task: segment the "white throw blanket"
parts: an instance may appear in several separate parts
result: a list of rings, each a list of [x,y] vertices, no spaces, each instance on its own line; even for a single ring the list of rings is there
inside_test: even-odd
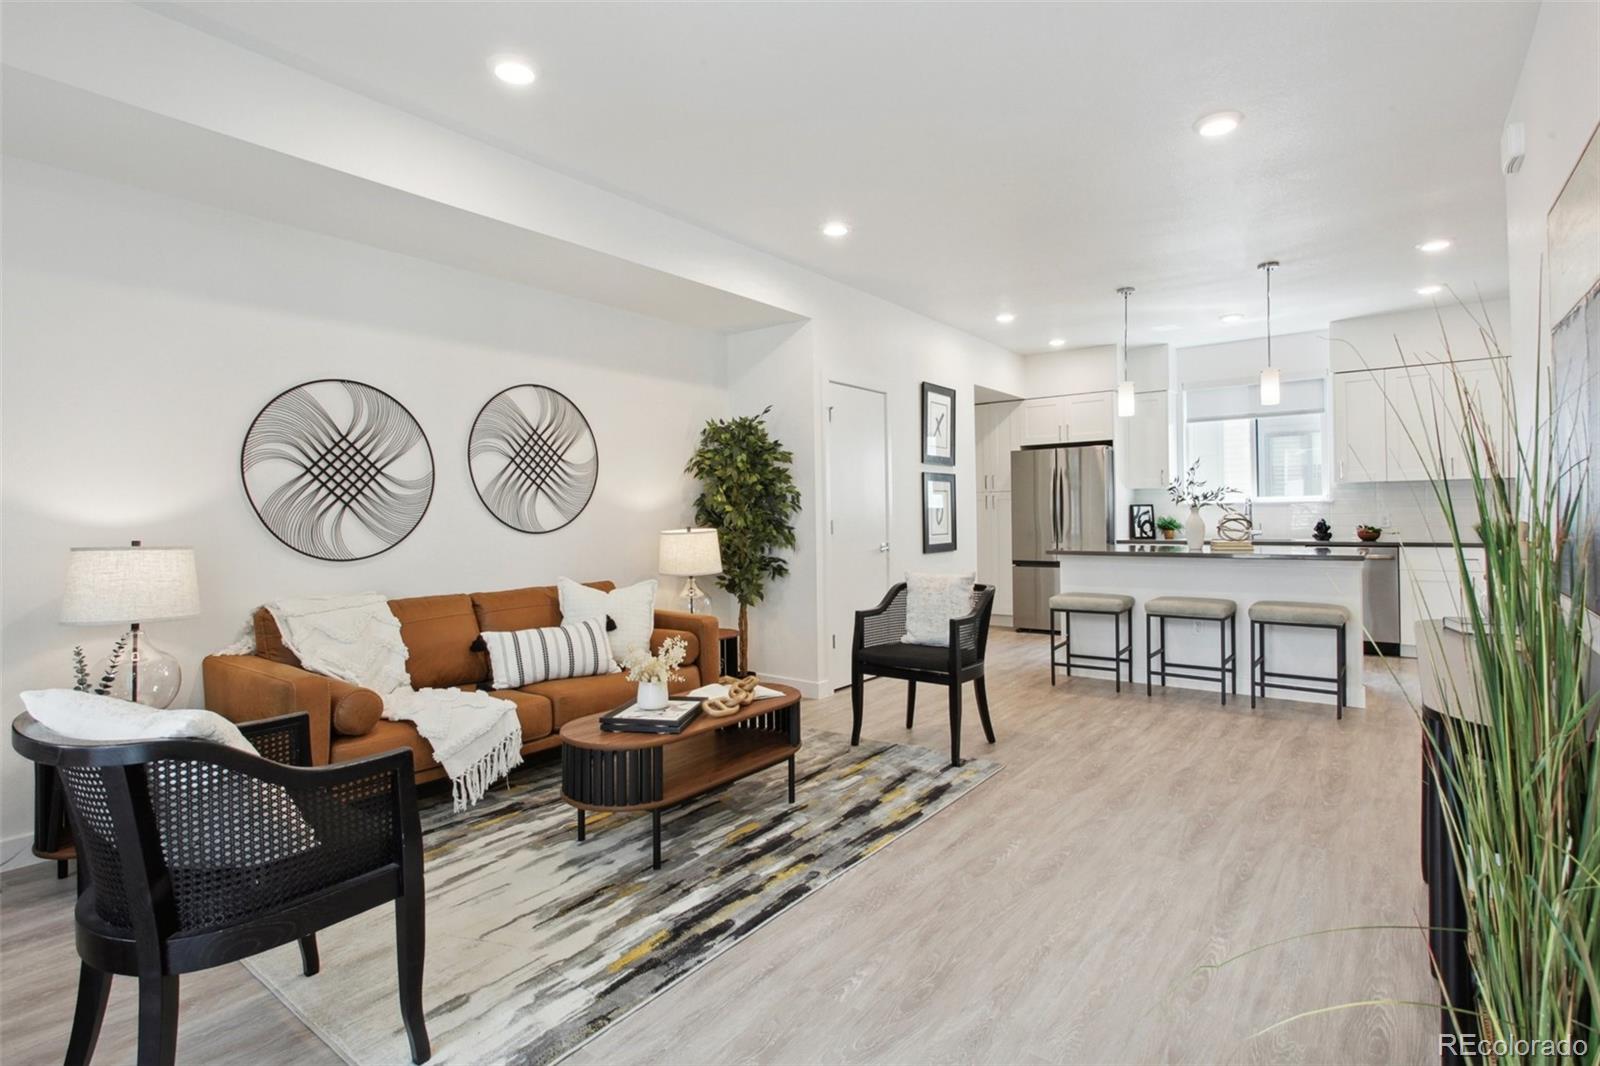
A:
[[[265,605],[275,619],[285,644],[307,668],[376,691],[382,698],[384,719],[410,721],[429,745],[453,784],[455,809],[459,811],[478,802],[491,784],[521,763],[521,729],[513,704],[481,692],[465,692],[454,689],[413,689],[405,664],[409,653],[400,635],[400,625],[380,593],[286,599]]]

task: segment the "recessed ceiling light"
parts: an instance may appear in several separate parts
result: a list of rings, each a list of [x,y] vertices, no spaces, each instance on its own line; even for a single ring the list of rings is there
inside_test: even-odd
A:
[[[499,57],[491,61],[492,71],[497,78],[508,84],[521,87],[532,84],[536,79],[536,72],[530,64],[522,59],[510,57]]]
[[[1065,338],[1053,338],[1048,341],[1050,347],[1055,348],[1060,348],[1065,346],[1066,342]]]
[[[1176,330],[1180,327],[1175,324],[1162,324],[1152,327],[1152,330],[1156,332],[1168,332]]]
[[[1204,116],[1195,123],[1195,129],[1201,136],[1209,138],[1222,137],[1236,130],[1244,117],[1238,111],[1223,111]]]
[[[1015,321],[1015,315],[1010,312],[1001,312],[995,316],[995,321],[1000,324],[1009,324]]]
[[[1443,291],[1442,285],[1433,284],[1420,287],[1415,290],[1418,295],[1423,296],[1433,296]]]
[[[841,238],[848,235],[852,229],[846,222],[839,220],[830,220],[823,225],[821,231],[824,235],[830,238]]]
[[[1415,246],[1419,251],[1432,254],[1442,252],[1448,249],[1452,246],[1452,240],[1441,238],[1435,238],[1420,243]]]
[[[1244,321],[1245,315],[1241,313],[1234,312],[1224,314],[1219,317],[1219,321],[1226,324],[1234,324]]]

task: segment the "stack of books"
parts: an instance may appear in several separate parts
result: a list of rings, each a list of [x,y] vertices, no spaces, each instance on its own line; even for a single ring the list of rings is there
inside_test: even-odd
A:
[[[1253,542],[1248,540],[1236,541],[1218,539],[1211,541],[1209,545],[1212,552],[1231,553],[1253,553],[1255,549]]]

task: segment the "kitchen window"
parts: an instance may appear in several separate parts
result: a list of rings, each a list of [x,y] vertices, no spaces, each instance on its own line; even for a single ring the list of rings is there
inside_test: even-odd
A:
[[[1184,390],[1184,466],[1199,461],[1197,476],[1212,484],[1227,484],[1257,503],[1323,498],[1328,492],[1327,442],[1329,438],[1327,381],[1325,377],[1283,382],[1281,403],[1272,407],[1261,407],[1256,383],[1192,387]]]

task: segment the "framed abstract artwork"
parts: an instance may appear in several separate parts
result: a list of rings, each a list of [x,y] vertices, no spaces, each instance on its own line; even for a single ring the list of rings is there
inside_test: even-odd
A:
[[[1130,504],[1129,509],[1128,536],[1134,540],[1153,540],[1157,538],[1155,507],[1151,504]]]
[[[956,395],[954,390],[924,382],[921,386],[921,403],[922,461],[929,464],[954,466],[956,462],[955,441],[955,421]]]
[[[923,553],[953,552],[957,547],[956,480],[954,474],[925,472],[922,475]]]
[[[427,438],[411,413],[390,394],[359,381],[323,378],[293,386],[266,403],[248,428],[241,450],[241,475],[246,495],[261,522],[281,543],[307,556],[328,561],[355,561],[388,551],[411,533],[427,511],[434,489],[434,460]]]
[[[473,485],[483,505],[503,524],[525,533],[548,533],[568,525],[585,509],[595,490],[598,478],[598,448],[593,432],[581,410],[564,394],[543,385],[521,384],[500,391],[485,404],[474,421],[468,440],[468,467]]]

